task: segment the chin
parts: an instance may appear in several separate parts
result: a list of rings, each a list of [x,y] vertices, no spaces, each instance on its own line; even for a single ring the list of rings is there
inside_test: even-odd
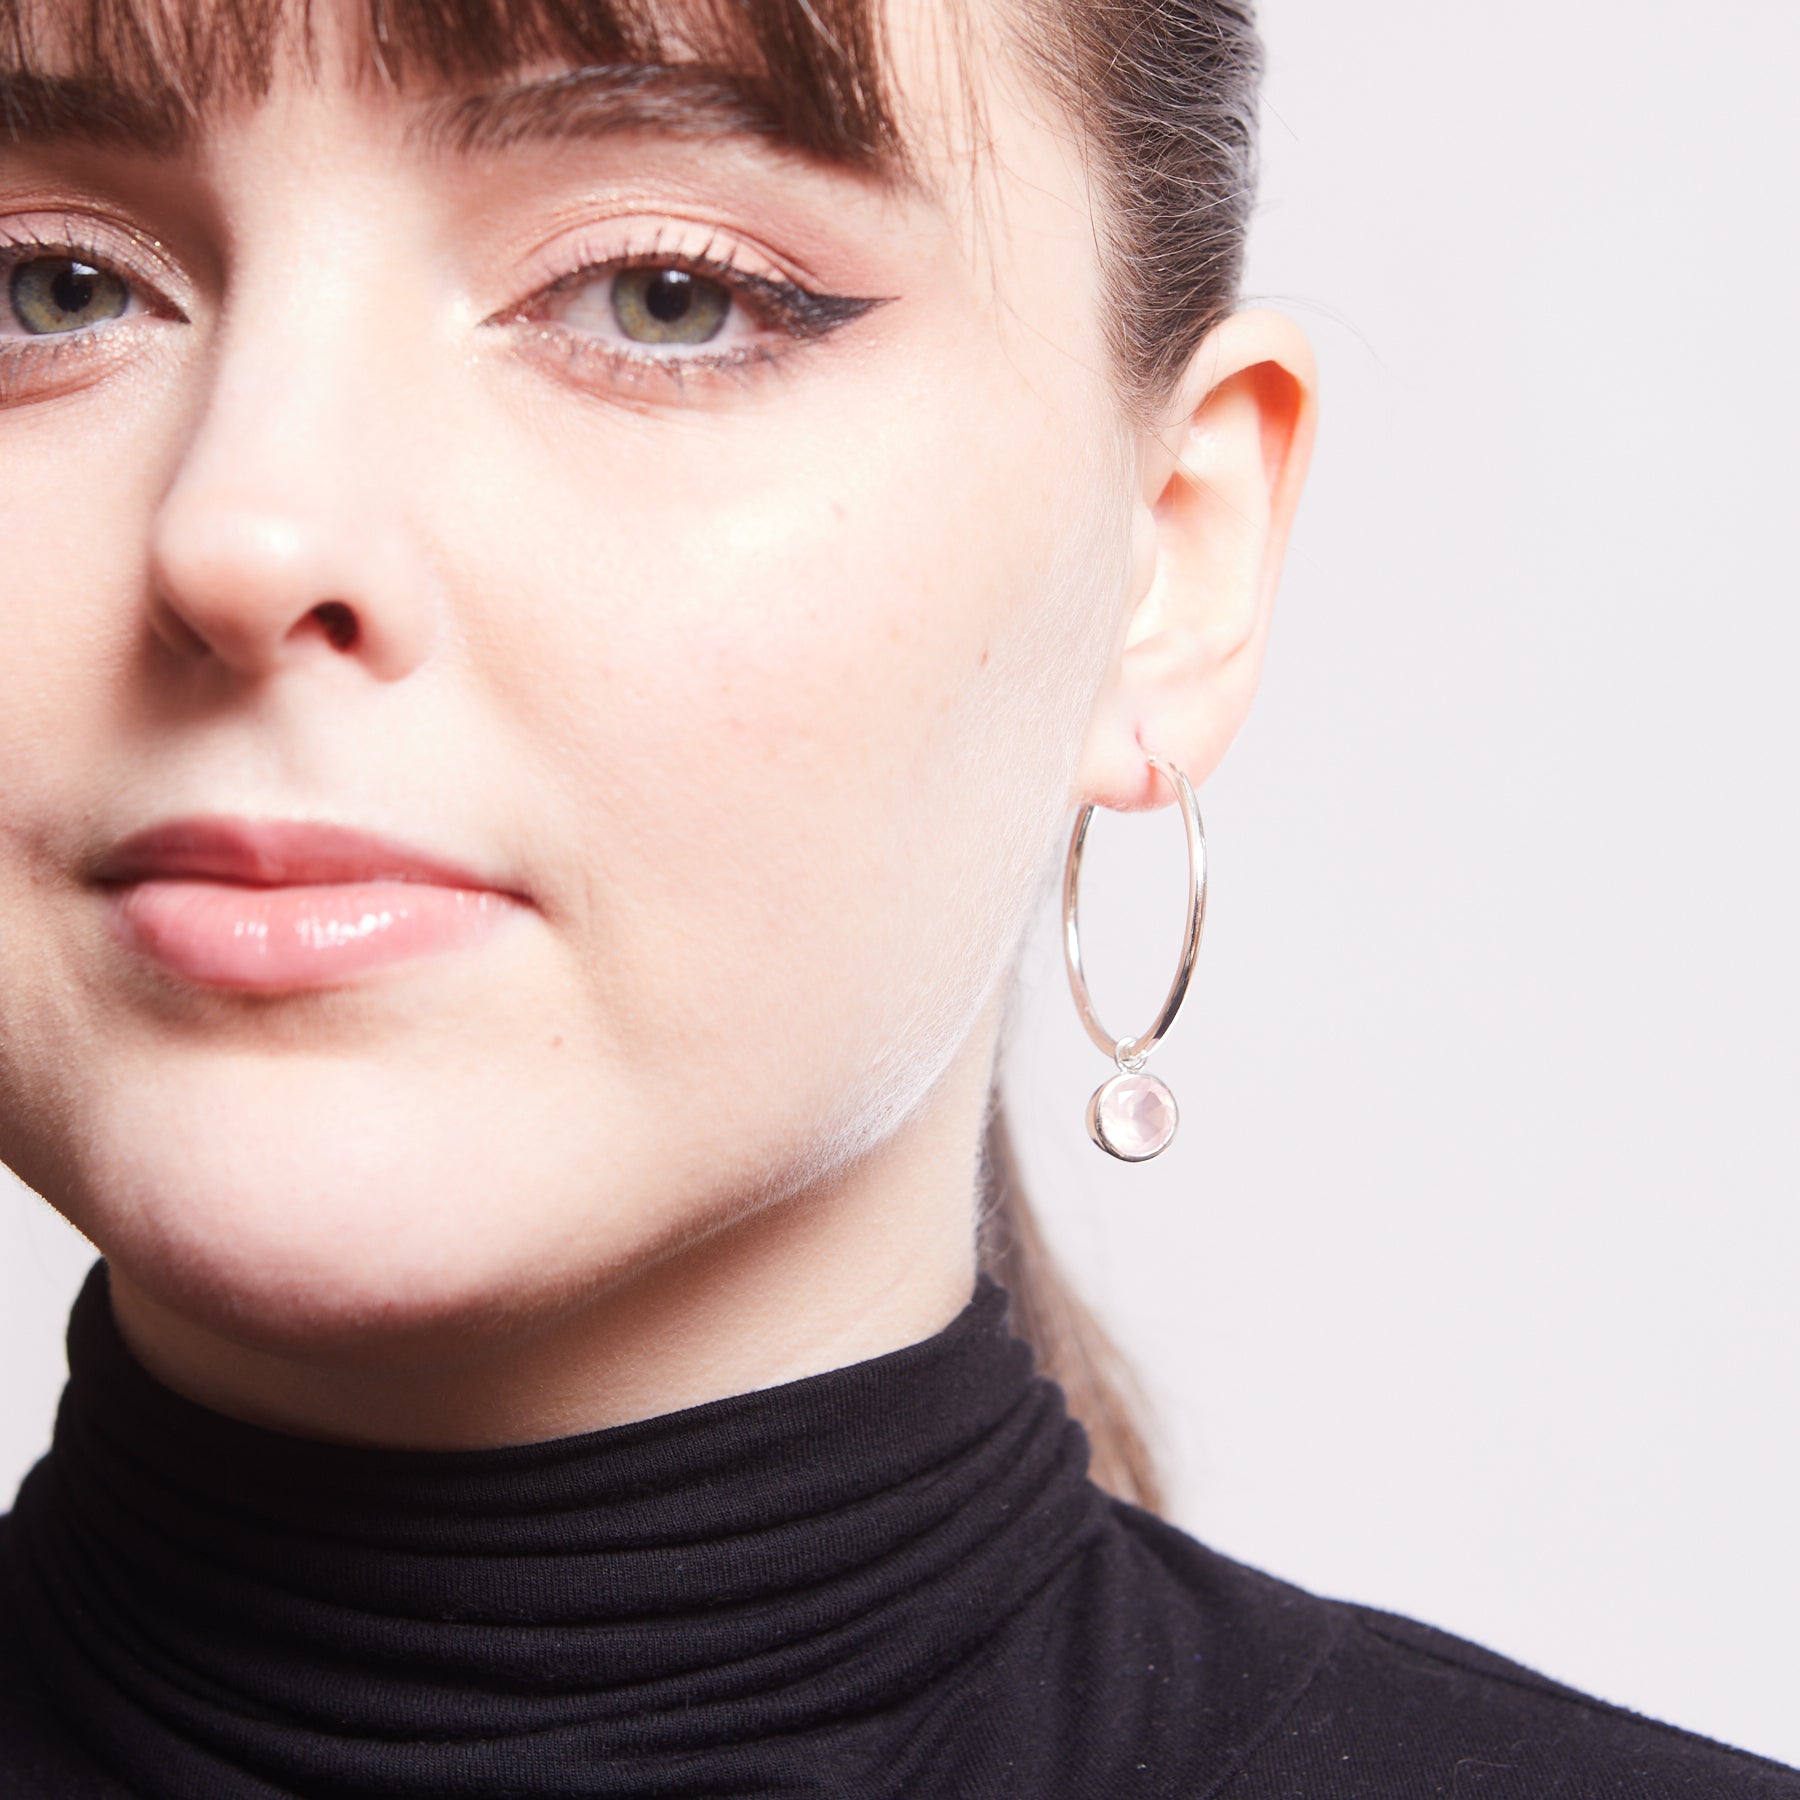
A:
[[[70,1194],[49,1196],[139,1289],[187,1319],[254,1348],[333,1356],[527,1324],[638,1257],[657,1229],[654,1197],[597,1218],[596,1185],[615,1197],[641,1192],[624,1136],[584,1128],[578,1144],[544,1094],[475,1092],[436,1069],[400,1070],[356,1060],[264,1061],[223,1056],[204,1068],[173,1067],[154,1080],[122,1084],[95,1106]],[[609,1178],[571,1192],[569,1170],[608,1169]]]

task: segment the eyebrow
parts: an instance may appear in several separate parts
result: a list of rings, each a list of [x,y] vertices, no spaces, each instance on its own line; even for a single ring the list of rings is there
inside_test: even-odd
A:
[[[755,137],[792,145],[793,135],[774,109],[747,85],[698,66],[656,63],[621,63],[591,66],[476,93],[455,95],[429,106],[416,132],[427,145],[466,155],[512,148],[525,143],[593,138],[640,130],[700,138]]]
[[[806,143],[755,86],[701,65],[625,62],[590,66],[479,91],[428,99],[410,135],[427,150],[470,156],[534,143],[587,140],[634,132],[707,140],[748,138],[798,152],[829,165],[865,170],[895,181],[904,173],[904,158],[865,145]],[[150,91],[91,77],[0,70],[0,146],[24,146],[69,141],[157,156],[173,156],[188,148],[205,127],[202,112],[174,90]]]
[[[159,155],[175,154],[191,140],[200,123],[193,109],[173,94],[152,93],[97,79],[0,69],[0,146],[25,146],[66,140]]]

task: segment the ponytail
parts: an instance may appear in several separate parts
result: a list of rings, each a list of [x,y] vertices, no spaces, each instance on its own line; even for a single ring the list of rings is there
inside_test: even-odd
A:
[[[1084,1426],[1090,1440],[1092,1479],[1104,1489],[1150,1511],[1161,1511],[1165,1499],[1145,1425],[1146,1405],[1133,1370],[1097,1319],[1058,1267],[1021,1187],[1016,1154],[998,1097],[990,1108],[985,1141],[985,1203],[979,1238],[980,1267],[1011,1293],[1013,1330],[1032,1346],[1040,1370],[1061,1386],[1072,1415]]]

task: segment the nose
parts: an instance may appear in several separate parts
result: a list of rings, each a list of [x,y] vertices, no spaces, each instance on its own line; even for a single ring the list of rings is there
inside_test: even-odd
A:
[[[436,612],[429,559],[407,521],[406,495],[395,490],[394,471],[410,464],[384,424],[381,382],[369,369],[347,370],[354,349],[345,339],[245,330],[223,345],[200,416],[152,522],[150,550],[152,625],[163,642],[182,658],[219,664],[244,679],[262,679],[312,658],[355,662],[380,681],[400,680],[431,654]]]

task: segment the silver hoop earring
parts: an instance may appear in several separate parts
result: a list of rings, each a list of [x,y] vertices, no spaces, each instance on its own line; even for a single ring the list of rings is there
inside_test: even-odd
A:
[[[1063,901],[1065,961],[1077,1010],[1091,1039],[1114,1059],[1117,1071],[1094,1092],[1086,1112],[1088,1132],[1097,1146],[1118,1159],[1142,1163],[1160,1154],[1172,1141],[1179,1119],[1172,1091],[1158,1078],[1143,1072],[1148,1059],[1175,1020],[1187,992],[1196,959],[1205,914],[1207,871],[1205,836],[1194,793],[1185,775],[1171,764],[1152,755],[1148,765],[1170,783],[1177,797],[1186,831],[1189,875],[1189,906],[1182,951],[1173,981],[1152,1027],[1139,1038],[1115,1038],[1099,1023],[1084,977],[1079,935],[1078,891],[1081,863],[1094,805],[1084,805],[1075,822],[1065,863]]]

